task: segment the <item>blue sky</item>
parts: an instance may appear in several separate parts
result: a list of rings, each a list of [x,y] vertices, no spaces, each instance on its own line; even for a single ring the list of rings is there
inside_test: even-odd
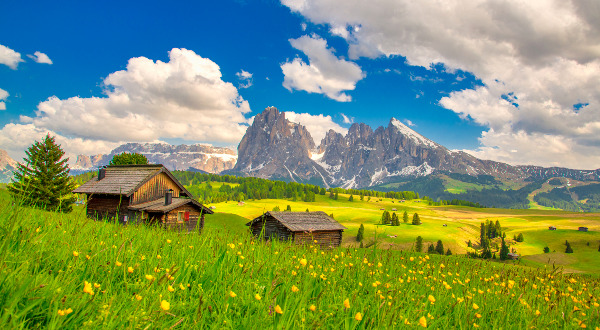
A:
[[[423,135],[451,149],[462,149],[482,158],[518,164],[555,165],[589,169],[600,167],[600,120],[598,83],[600,70],[599,9],[593,2],[528,4],[484,0],[470,4],[450,1],[444,9],[433,4],[380,0],[370,3],[327,0],[172,2],[39,2],[34,6],[10,0],[0,4],[0,100],[0,147],[19,160],[27,146],[47,132],[55,134],[69,155],[103,153],[124,142],[210,143],[223,146],[236,146],[251,118],[269,105],[291,113],[288,117],[305,124],[317,138],[330,128],[343,132],[354,122],[364,122],[374,128],[387,124],[392,116],[401,120]]]

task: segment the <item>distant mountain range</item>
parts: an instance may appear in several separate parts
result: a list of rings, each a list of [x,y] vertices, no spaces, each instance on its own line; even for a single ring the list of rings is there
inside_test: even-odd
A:
[[[87,155],[79,155],[74,166],[71,167],[71,172],[75,174],[91,170],[96,169],[100,166],[108,165],[113,156],[124,152],[129,153],[137,153],[142,154],[147,157],[149,163],[163,164],[171,170],[184,170],[201,171],[211,173],[219,173],[225,170],[231,169],[235,165],[237,158],[236,152],[228,148],[216,147],[204,144],[184,145],[172,145],[165,143],[126,143],[112,150],[109,154]]]
[[[293,123],[285,118],[285,113],[271,107],[257,115],[238,146],[238,160],[234,168],[225,173],[318,184],[327,187],[364,188],[442,173],[455,173],[473,176],[490,176],[496,179],[516,181],[531,180],[542,180],[553,177],[566,177],[581,181],[600,180],[600,170],[576,170],[556,167],[548,168],[537,166],[514,166],[504,163],[480,159],[461,151],[452,151],[414,131],[393,117],[386,127],[379,127],[374,131],[368,125],[361,123],[353,124],[346,135],[330,130],[317,147],[306,127]]]
[[[10,183],[13,176],[13,173],[17,166],[17,162],[9,156],[5,150],[0,149],[0,183]]]

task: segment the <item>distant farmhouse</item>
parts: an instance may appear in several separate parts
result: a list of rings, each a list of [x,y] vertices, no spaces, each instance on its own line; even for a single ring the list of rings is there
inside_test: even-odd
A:
[[[72,192],[87,195],[87,217],[95,219],[113,219],[124,224],[133,222],[138,223],[157,224],[166,228],[191,231],[196,230],[200,231],[203,227],[205,214],[213,214],[213,211],[193,199],[193,195],[162,165],[112,165],[99,169],[97,177],[93,178],[76,189]]]
[[[588,227],[579,227],[578,229],[579,231],[588,232]]]
[[[297,244],[311,244],[315,243],[323,247],[338,247],[341,243],[343,230],[347,229],[325,213],[321,211],[315,212],[280,212],[270,211],[245,224],[250,227],[252,234],[257,237],[261,237],[267,239],[291,240]]]
[[[557,227],[553,226],[551,226],[550,225],[549,230],[557,230]]]

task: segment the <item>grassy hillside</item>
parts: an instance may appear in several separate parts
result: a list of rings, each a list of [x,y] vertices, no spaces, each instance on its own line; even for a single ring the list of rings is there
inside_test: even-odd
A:
[[[592,327],[600,323],[600,283],[597,277],[560,274],[550,268],[539,270],[454,256],[449,257],[391,250],[342,248],[322,251],[313,246],[296,246],[278,242],[266,243],[255,241],[245,232],[238,229],[245,220],[232,214],[236,207],[246,215],[262,212],[263,207],[288,204],[283,200],[239,205],[231,203],[218,204],[216,211],[231,211],[207,217],[207,225],[202,235],[177,233],[144,226],[125,226],[87,220],[80,206],[71,214],[57,214],[13,206],[4,193],[0,193],[0,312],[0,327],[5,329],[24,328],[74,329],[85,328],[322,328],[360,329],[413,327],[450,328],[557,328]],[[370,219],[367,214],[378,214],[378,206],[398,205],[390,201],[363,203],[355,210],[348,202],[320,200],[314,203],[290,203],[293,208],[321,204],[351,223]],[[428,209],[415,202],[407,205],[408,209],[420,211],[431,227],[439,212],[446,212],[445,221],[451,224],[449,212],[470,214],[470,209],[452,208]],[[403,231],[422,230],[426,225],[417,229],[401,226]]]
[[[268,199],[247,201],[241,206],[236,202],[226,202],[211,204],[216,207],[215,211],[240,216],[239,221],[231,223],[240,231],[244,230],[246,222],[277,206],[284,211],[289,204],[293,211],[322,211],[333,215],[335,219],[348,228],[344,233],[343,245],[347,247],[358,247],[355,237],[361,224],[365,226],[366,243],[376,241],[381,248],[411,250],[417,236],[423,236],[425,247],[440,240],[455,253],[464,254],[468,251],[475,251],[467,246],[469,240],[475,245],[479,239],[479,227],[482,222],[499,220],[506,233],[510,248],[529,260],[529,256],[544,255],[543,250],[546,246],[557,255],[564,254],[565,249],[564,242],[568,240],[576,253],[550,262],[544,261],[549,266],[563,266],[570,272],[600,272],[600,214],[561,211],[500,209],[453,206],[429,206],[425,201],[415,200],[402,202],[387,198],[373,198],[369,201],[359,201],[356,197],[352,203],[348,201],[349,195],[339,194],[338,200],[331,199],[326,196],[317,196],[316,202],[308,202]],[[382,208],[391,212],[395,207],[401,220],[404,210],[409,214],[409,223],[402,223],[398,226],[380,225]],[[419,226],[410,225],[413,213],[418,213],[423,223]],[[524,234],[525,242],[516,242],[512,238],[520,233]],[[590,232],[577,232],[579,226],[589,226]],[[591,260],[585,253],[596,253],[597,259]],[[549,225],[558,227],[558,231],[548,231]]]

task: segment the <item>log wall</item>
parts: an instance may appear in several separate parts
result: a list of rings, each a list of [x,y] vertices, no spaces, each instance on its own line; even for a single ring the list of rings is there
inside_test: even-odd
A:
[[[166,228],[171,230],[184,231],[191,232],[196,230],[200,233],[204,226],[204,214],[200,215],[200,211],[190,205],[184,205],[172,210],[165,214],[162,220],[162,225]],[[189,221],[177,222],[178,212],[189,212]]]
[[[338,230],[334,231],[326,231],[304,232],[294,232],[294,242],[297,244],[318,244],[321,248],[336,247],[341,244],[342,236],[342,230]],[[316,239],[317,243],[313,243]]]
[[[131,216],[128,208],[130,200],[129,198],[121,195],[92,195],[88,197],[86,214],[88,218],[99,220],[112,220],[116,219],[123,224],[124,218],[126,215],[130,221]]]
[[[131,201],[132,205],[138,204],[146,202],[155,200],[159,198],[164,197],[165,193],[168,189],[173,189],[173,198],[179,197],[181,190],[176,183],[171,180],[165,173],[160,173],[154,177],[140,187],[131,197]]]
[[[251,227],[252,234],[256,237],[262,237],[266,240],[274,238],[278,238],[280,240],[286,240],[292,238],[293,233],[277,220],[272,217],[265,217],[264,221],[259,221],[253,224]],[[264,232],[263,229],[263,224],[264,226]]]

